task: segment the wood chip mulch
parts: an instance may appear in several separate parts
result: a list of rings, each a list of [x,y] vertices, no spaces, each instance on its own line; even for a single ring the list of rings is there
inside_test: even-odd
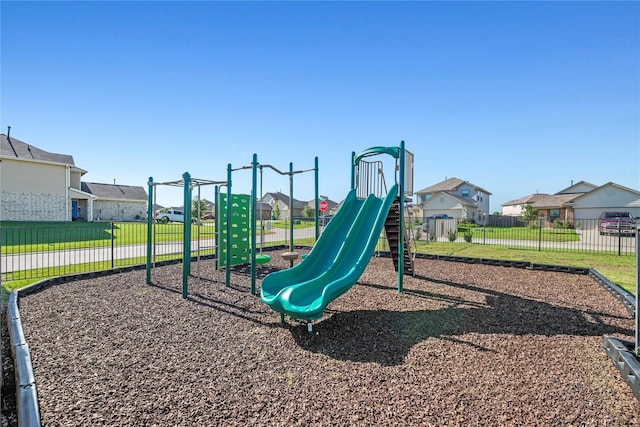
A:
[[[152,285],[146,285],[144,270],[59,284],[20,298],[20,311],[38,388],[42,421],[45,426],[139,425],[150,426],[197,426],[232,425],[307,426],[360,425],[571,426],[640,425],[640,404],[601,348],[605,334],[633,340],[634,322],[623,306],[588,276],[429,260],[416,260],[416,277],[404,277],[404,293],[397,293],[397,277],[390,258],[373,258],[356,286],[329,305],[324,317],[313,324],[313,333],[309,335],[305,324],[289,319],[281,326],[278,315],[249,292],[249,269],[234,268],[230,288],[224,285],[224,272],[216,272],[211,261],[192,262],[192,273],[202,276],[189,279],[189,299],[181,298],[181,265],[155,268]],[[259,276],[289,265],[274,252],[270,264],[258,267]]]

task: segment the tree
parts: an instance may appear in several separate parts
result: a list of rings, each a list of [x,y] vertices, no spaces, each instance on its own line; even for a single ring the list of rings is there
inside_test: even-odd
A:
[[[522,211],[522,215],[524,220],[530,222],[534,221],[538,219],[538,210],[535,208],[530,204],[525,204],[523,207]]]
[[[273,219],[279,219],[280,217],[281,212],[279,206],[278,202],[274,203],[273,210],[272,208]]]
[[[304,218],[311,218],[314,214],[314,210],[308,205],[307,204],[304,208],[302,213]]]
[[[201,219],[205,215],[207,206],[207,203],[205,199],[198,201],[197,197],[192,200],[192,218]],[[198,206],[200,206],[200,211],[198,217]]]

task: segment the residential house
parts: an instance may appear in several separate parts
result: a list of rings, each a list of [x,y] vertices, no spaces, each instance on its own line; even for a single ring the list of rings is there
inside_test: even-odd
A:
[[[267,220],[271,219],[272,217],[272,208],[270,204],[261,202],[262,201],[258,201],[256,205],[256,215],[258,219]]]
[[[290,197],[280,192],[269,192],[264,194],[260,202],[268,204],[271,207],[272,219],[286,219],[290,217]],[[303,217],[303,212],[307,202],[305,202],[293,199],[293,203],[292,218],[299,218]]]
[[[611,182],[598,186],[584,181],[580,181],[554,194],[533,194],[520,198],[508,201],[502,204],[502,216],[522,216],[524,205],[530,205],[537,210],[539,218],[552,223],[556,220],[577,222],[596,219],[604,210],[612,210],[629,211],[634,216],[640,216],[640,192]]]
[[[416,192],[417,200],[417,204],[421,207],[423,220],[429,218],[449,218],[464,219],[469,221],[480,222],[486,219],[489,215],[490,197],[490,192],[468,181],[453,177],[423,189]]]
[[[114,184],[103,184],[99,183],[81,182],[82,191],[94,197],[88,201],[93,203],[92,211],[93,215],[89,216],[83,214],[89,211],[87,201],[81,200],[78,204],[78,218],[84,220],[91,218],[94,220],[113,220],[122,221],[143,220],[147,218],[147,205],[148,199],[147,194],[143,187]]]
[[[640,217],[640,191],[623,186],[612,182],[609,182],[601,186],[583,194],[575,198],[571,203],[574,214],[574,220],[579,221],[593,218],[597,218],[603,211],[629,211],[633,217]]]
[[[105,184],[92,186],[83,185],[82,177],[88,172],[76,166],[72,155],[51,153],[4,134],[0,134],[0,221],[71,221],[76,219],[92,221],[98,216],[95,212],[96,204],[98,210],[113,213],[114,219],[134,219],[141,212],[146,212],[146,192],[143,203],[140,191],[135,190],[136,196],[132,196],[133,190],[119,186]],[[129,208],[127,204],[136,202],[136,207]],[[119,212],[119,217],[114,213]]]

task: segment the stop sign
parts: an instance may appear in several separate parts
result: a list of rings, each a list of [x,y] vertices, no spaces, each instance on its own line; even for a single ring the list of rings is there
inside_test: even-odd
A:
[[[321,202],[320,200],[319,207],[320,211],[326,211],[328,207],[328,202],[326,200],[322,200]]]

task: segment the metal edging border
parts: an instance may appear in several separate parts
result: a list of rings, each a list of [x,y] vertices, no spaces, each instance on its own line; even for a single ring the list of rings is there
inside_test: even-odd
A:
[[[39,427],[41,424],[36,382],[34,376],[29,348],[24,336],[18,305],[18,291],[12,291],[10,294],[7,309],[7,319],[11,345],[11,349],[14,361],[16,385],[16,400],[18,420],[18,425],[22,427]]]

